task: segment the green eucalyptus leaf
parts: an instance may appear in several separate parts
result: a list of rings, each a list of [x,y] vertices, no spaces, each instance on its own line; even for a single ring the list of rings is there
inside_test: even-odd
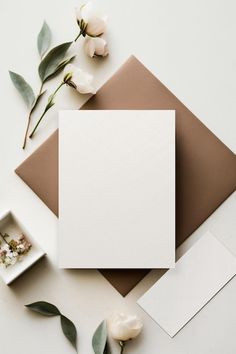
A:
[[[45,20],[40,31],[38,35],[37,42],[38,51],[41,57],[43,57],[43,56],[49,48],[49,47],[51,43],[51,39],[52,35],[51,36],[51,31],[47,23],[46,24]]]
[[[25,102],[28,108],[31,109],[35,101],[35,96],[32,88],[31,87],[25,80],[22,76],[14,72],[10,71],[9,70],[9,74],[12,81],[15,87],[21,95]]]
[[[25,306],[31,310],[45,316],[56,316],[61,315],[61,314],[57,307],[54,305],[50,303],[43,301],[39,301],[34,303],[26,305]]]
[[[109,345],[107,340],[107,342],[104,350],[104,354],[111,354],[110,346]]]
[[[57,70],[61,70],[62,69],[68,64],[72,62],[76,56],[72,56],[70,57],[69,57],[63,60],[59,65],[57,69]]]
[[[105,319],[98,327],[95,332],[92,339],[92,346],[95,354],[103,354],[107,353],[108,354],[110,352],[107,341],[107,325]]]
[[[70,57],[64,60],[60,63],[59,64],[55,70],[47,79],[47,80],[52,78],[52,77],[56,75],[63,70],[65,66],[71,62],[75,57],[76,56],[71,56],[73,57]]]
[[[38,69],[39,75],[41,79],[42,82],[44,82],[57,72],[58,68],[58,67],[64,58],[67,51],[72,43],[73,42],[66,42],[55,47],[48,52],[48,53],[41,62]]]
[[[37,105],[40,101],[43,96],[46,92],[48,90],[45,90],[37,96],[34,102],[33,106],[31,110],[31,112],[33,112]]]
[[[77,352],[77,331],[75,326],[73,323],[73,322],[63,315],[61,315],[61,324],[62,330],[63,332],[66,337],[70,342]]]

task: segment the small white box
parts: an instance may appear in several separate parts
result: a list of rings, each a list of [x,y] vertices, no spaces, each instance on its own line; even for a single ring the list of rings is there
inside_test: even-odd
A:
[[[21,261],[17,261],[14,265],[10,265],[7,267],[0,266],[0,275],[6,284],[8,285],[29,268],[36,262],[46,254],[35,241],[16,216],[10,211],[6,211],[0,218],[0,232],[3,234],[7,233],[11,237],[8,239],[13,239],[17,238],[23,234],[26,238],[32,245],[28,253],[23,256]],[[4,242],[1,237],[2,245]]]
[[[175,266],[175,111],[150,110],[146,111],[125,110],[87,111],[60,111],[59,128],[59,266],[65,268],[170,268]]]

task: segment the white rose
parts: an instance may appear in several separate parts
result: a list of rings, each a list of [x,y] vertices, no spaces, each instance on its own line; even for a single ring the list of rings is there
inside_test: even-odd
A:
[[[140,333],[142,329],[143,325],[141,321],[137,316],[124,314],[125,313],[117,313],[110,319],[109,326],[109,330],[112,337],[112,338],[121,342],[125,342],[126,341],[134,338],[138,336]]]
[[[81,31],[84,36],[86,34],[93,37],[96,37],[104,33],[104,32],[106,28],[106,18],[105,16],[101,16],[94,8],[92,3],[88,2],[80,7],[81,8],[76,8],[76,17]]]
[[[93,37],[87,37],[84,43],[84,45],[85,53],[92,58],[92,57],[96,56],[100,56],[104,57],[108,55],[108,52],[107,43],[103,38],[99,37],[91,38]]]
[[[92,85],[93,80],[93,76],[90,74],[84,71],[72,64],[69,64],[65,67],[64,72],[64,82],[75,89],[80,93],[83,94],[87,94],[91,93],[96,94],[95,90]]]

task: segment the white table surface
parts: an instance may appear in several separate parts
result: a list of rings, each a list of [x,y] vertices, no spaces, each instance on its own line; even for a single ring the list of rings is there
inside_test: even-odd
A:
[[[26,108],[9,79],[7,69],[21,73],[36,88],[39,84],[36,72],[38,60],[36,45],[36,36],[45,18],[54,32],[54,44],[73,39],[78,31],[73,10],[78,3],[74,0],[60,1],[10,0],[1,2],[0,9],[1,49],[1,92],[0,159],[1,164],[0,181],[0,212],[9,209],[13,210],[49,255],[9,287],[0,280],[0,328],[1,352],[5,354],[20,353],[74,353],[72,349],[61,334],[57,318],[49,319],[34,315],[24,308],[24,304],[39,300],[46,300],[55,303],[79,327],[79,353],[92,354],[91,336],[98,323],[112,311],[122,309],[139,314],[145,323],[141,337],[126,347],[127,353],[166,354],[234,354],[236,350],[235,330],[236,326],[236,277],[172,339],[136,305],[136,301],[162,273],[154,270],[125,298],[121,297],[97,271],[65,271],[57,269],[57,219],[20,179],[14,173],[14,168],[43,142],[57,127],[57,109],[73,109],[81,105],[86,98],[66,88],[59,94],[57,107],[49,112],[33,141],[29,143],[25,152],[20,149],[26,122]],[[236,4],[234,0],[176,0],[117,1],[101,0],[96,3],[109,17],[109,31],[107,35],[111,55],[104,61],[91,60],[84,55],[81,48],[81,42],[77,44],[80,66],[95,74],[96,87],[101,86],[130,54],[134,54],[196,114],[229,148],[236,152],[236,108],[235,103],[236,81],[236,52],[235,39],[236,25],[235,18]],[[208,229],[236,254],[236,192],[191,236],[178,252],[182,253]],[[58,77],[48,84],[49,91],[58,83]],[[119,352],[118,346],[114,346],[113,354]]]

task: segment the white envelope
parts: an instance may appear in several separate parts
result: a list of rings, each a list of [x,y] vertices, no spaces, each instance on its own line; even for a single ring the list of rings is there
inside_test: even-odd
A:
[[[236,257],[224,246],[209,232],[208,232],[198,241],[180,258],[176,264],[176,268],[167,271],[163,277],[155,283],[153,287],[138,300],[138,304],[172,337],[205,305],[206,305],[225,284],[230,281],[236,273]]]
[[[175,111],[109,111],[60,111],[59,134],[59,266],[65,268],[169,268],[175,266]]]

